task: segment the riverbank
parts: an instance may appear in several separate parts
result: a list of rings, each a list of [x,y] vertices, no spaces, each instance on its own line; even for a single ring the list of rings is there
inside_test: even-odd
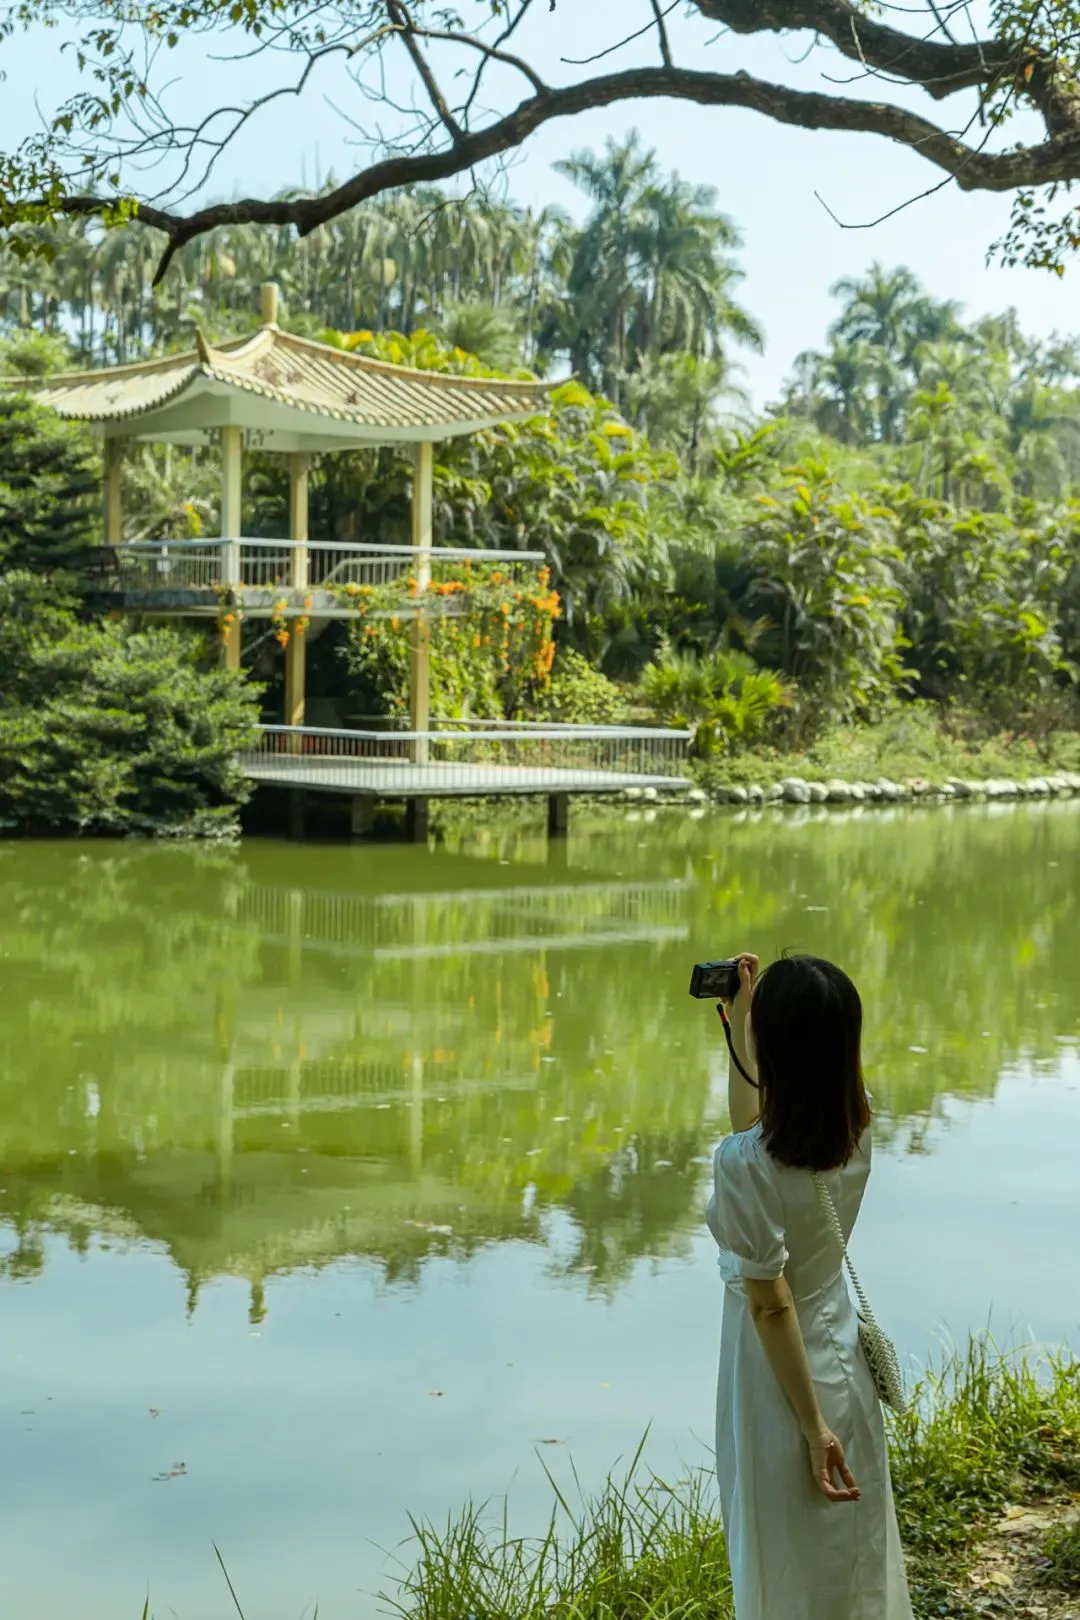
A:
[[[874,725],[832,727],[804,752],[761,748],[695,764],[692,769],[699,792],[718,803],[799,802],[837,803],[962,798],[1026,798],[1080,794],[1080,732],[1062,729],[1037,740],[1022,734],[983,735],[974,717],[956,716],[948,727],[928,705],[914,704],[899,708]]]
[[[901,1417],[887,1413],[891,1471],[916,1620],[974,1620],[978,1616],[1073,1620],[1080,1612],[1080,1361],[1068,1354],[999,1353],[988,1335],[979,1335],[911,1386],[912,1408]],[[603,1490],[574,1509],[557,1490],[547,1534],[530,1543],[508,1536],[505,1518],[493,1527],[484,1511],[469,1504],[442,1532],[430,1524],[416,1525],[416,1561],[397,1596],[379,1595],[387,1610],[407,1620],[446,1620],[447,1616],[483,1616],[485,1620],[730,1620],[733,1614],[730,1580],[710,1472],[701,1468],[680,1482],[634,1485],[635,1457],[620,1480],[609,1477]]]

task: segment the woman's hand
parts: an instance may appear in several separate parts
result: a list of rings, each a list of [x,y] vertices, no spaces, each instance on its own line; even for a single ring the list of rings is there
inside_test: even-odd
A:
[[[739,964],[739,988],[735,998],[723,1002],[733,1032],[741,1041],[744,1031],[746,1017],[749,1011],[752,990],[759,973],[759,958],[751,953],[741,952],[735,958]]]
[[[860,1492],[847,1465],[841,1443],[830,1430],[824,1428],[817,1432],[805,1436],[810,1454],[811,1469],[816,1487],[831,1501],[857,1501],[860,1497]],[[834,1475],[838,1476],[841,1484],[834,1483]]]

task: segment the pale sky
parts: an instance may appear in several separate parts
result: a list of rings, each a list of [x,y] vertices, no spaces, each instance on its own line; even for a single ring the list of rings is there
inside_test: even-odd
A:
[[[906,150],[877,137],[820,133],[779,126],[754,113],[664,101],[624,103],[544,126],[516,155],[508,183],[511,195],[525,205],[558,202],[580,218],[583,201],[551,168],[552,161],[637,127],[663,165],[693,182],[710,184],[743,235],[741,300],[765,327],[765,356],[742,355],[746,381],[757,406],[775,396],[798,351],[820,345],[836,309],[828,289],[839,277],[861,274],[872,260],[910,266],[934,296],[959,300],[970,318],[1016,306],[1024,328],[1034,335],[1080,330],[1080,266],[1059,279],[1045,272],[986,268],[986,249],[1007,227],[1010,197],[962,192],[952,185],[872,229],[843,229],[830,218],[815,192],[846,222],[867,222],[935,182],[939,173]],[[283,98],[264,110],[224,158],[205,196],[265,195],[290,184],[311,183],[331,170],[339,180],[363,164],[352,118],[392,129],[392,119],[358,94],[338,59],[318,69],[302,102]],[[554,16],[544,6],[517,47],[553,83],[587,71],[612,71],[655,59],[655,43],[646,38],[587,70],[564,65],[559,55],[586,56],[648,18],[644,0],[560,0]],[[838,91],[821,76],[851,72],[832,50],[818,48],[800,64],[809,36],[735,38],[671,16],[672,47],[683,65],[747,72],[806,88]],[[0,97],[0,151],[10,146],[77,81],[70,60],[60,55],[58,35],[41,32],[0,46],[6,77]],[[185,117],[294,78],[296,63],[263,58],[237,66],[206,59],[206,42],[174,54],[171,108]],[[971,103],[929,104],[909,91],[878,84],[850,87],[845,93],[895,99],[958,125]],[[390,84],[400,96],[407,81],[403,70]]]

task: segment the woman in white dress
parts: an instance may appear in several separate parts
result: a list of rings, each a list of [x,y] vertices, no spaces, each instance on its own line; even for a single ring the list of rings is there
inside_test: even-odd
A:
[[[911,1620],[912,1613],[894,1506],[882,1412],[868,1364],[859,1344],[857,1316],[847,1289],[842,1253],[819,1203],[810,1171],[822,1171],[846,1238],[854,1226],[871,1166],[870,1107],[860,1068],[862,1005],[855,986],[839,968],[816,957],[786,956],[759,973],[757,957],[741,953],[739,991],[727,1009],[732,1047],[753,1085],[729,1062],[729,1108],[733,1132],[717,1148],[707,1221],[720,1250],[719,1267],[725,1285],[716,1417],[716,1462],[722,1517],[733,1583],[736,1620]]]

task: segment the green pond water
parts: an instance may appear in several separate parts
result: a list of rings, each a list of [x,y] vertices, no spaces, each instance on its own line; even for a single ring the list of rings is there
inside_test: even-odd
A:
[[[866,1074],[875,1100],[875,1166],[852,1252],[875,1311],[913,1367],[988,1324],[999,1342],[1080,1346],[1080,908],[1080,806],[1053,803],[860,813],[577,817],[565,848],[516,830],[463,833],[438,848],[250,843],[226,852],[93,844],[0,846],[0,1615],[135,1620],[148,1588],[155,1614],[200,1620],[233,1612],[210,1541],[217,1540],[248,1616],[295,1620],[318,1598],[323,1620],[373,1615],[408,1550],[409,1514],[444,1522],[466,1499],[509,1499],[512,1528],[536,1527],[552,1501],[542,1465],[591,1487],[651,1429],[645,1458],[668,1477],[709,1463],[722,1288],[703,1215],[712,1147],[727,1130],[723,1036],[713,1010],[686,995],[693,960],[750,948],[767,960],[787,945],[836,958],[864,994]]]

